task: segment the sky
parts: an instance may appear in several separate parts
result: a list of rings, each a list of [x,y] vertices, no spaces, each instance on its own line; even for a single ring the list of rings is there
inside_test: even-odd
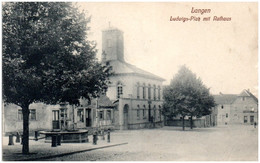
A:
[[[233,3],[222,2],[214,3],[191,3],[177,2],[160,3],[156,2],[152,3],[132,3],[128,2],[104,3],[89,3],[81,2],[77,4],[81,9],[87,10],[89,15],[91,15],[90,31],[87,39],[96,41],[98,52],[97,57],[100,58],[102,49],[102,30],[106,29],[109,25],[118,28],[124,32],[124,55],[127,62],[161,77],[167,80],[162,84],[167,85],[178,71],[181,65],[185,65],[202,80],[205,85],[209,88],[212,94],[218,94],[221,92],[224,94],[239,94],[244,89],[249,89],[254,95],[258,96],[258,12],[257,3]],[[200,17],[200,21],[170,21],[171,17],[176,18],[177,16],[190,18],[191,16]],[[213,21],[214,16],[221,17],[230,17],[232,21]],[[196,9],[210,9],[210,13],[194,13]],[[205,17],[210,17],[210,21],[202,21]]]

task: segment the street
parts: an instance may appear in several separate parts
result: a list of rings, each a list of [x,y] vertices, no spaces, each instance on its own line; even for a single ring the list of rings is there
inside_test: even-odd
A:
[[[122,131],[116,131],[111,133],[111,143],[122,143],[127,142],[127,144],[104,148],[57,157],[46,159],[39,159],[46,161],[122,161],[246,161],[258,161],[258,142],[257,129],[252,126],[223,126],[208,128],[196,128],[192,130],[186,128],[186,131],[182,131],[181,128],[175,127],[166,127],[155,129],[130,130]],[[83,149],[82,144],[63,144],[54,150],[60,150],[69,149],[67,147]],[[104,140],[99,139],[98,144],[109,144]],[[48,143],[48,146],[44,145],[40,148],[49,148],[49,150],[53,150]],[[93,146],[91,142],[84,145],[84,147]],[[10,147],[8,146],[4,146],[4,151]],[[90,141],[92,141],[92,137],[90,137]]]

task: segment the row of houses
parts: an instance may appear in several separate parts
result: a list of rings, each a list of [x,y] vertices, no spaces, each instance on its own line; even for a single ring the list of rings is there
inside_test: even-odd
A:
[[[134,129],[151,127],[159,127],[165,125],[178,125],[179,121],[172,122],[166,121],[162,114],[162,84],[164,79],[128,63],[124,59],[124,45],[123,32],[117,28],[109,27],[102,32],[102,63],[111,66],[114,73],[110,78],[110,82],[106,94],[102,94],[99,98],[94,98],[90,100],[80,98],[80,105],[76,106],[67,104],[47,105],[43,103],[34,103],[29,106],[30,112],[30,130],[69,130],[96,127],[120,129]],[[203,127],[227,124],[239,124],[243,123],[248,124],[257,121],[258,102],[256,97],[247,90],[245,90],[239,95],[224,95],[222,94],[214,96],[215,100],[218,105],[212,109],[211,115],[205,116],[194,120],[195,127]],[[22,112],[21,108],[13,104],[4,104],[3,114],[4,133],[22,131]]]

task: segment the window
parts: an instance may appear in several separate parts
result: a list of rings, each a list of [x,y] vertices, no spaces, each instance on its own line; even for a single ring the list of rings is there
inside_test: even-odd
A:
[[[244,116],[244,123],[247,123],[248,119],[247,120],[247,116]]]
[[[160,86],[158,86],[158,98],[160,101],[161,97],[160,93],[161,89],[160,91]]]
[[[36,109],[30,109],[29,114],[29,120],[36,120]],[[18,109],[18,121],[22,121],[23,120],[23,116],[22,109]]]
[[[153,110],[154,108],[154,116],[153,116],[155,121],[156,117],[156,106],[155,104]]]
[[[146,97],[146,93],[145,84],[143,84],[143,99],[147,98]]]
[[[123,94],[123,88],[121,83],[119,82],[117,86],[117,98],[120,98]]]
[[[24,120],[23,119],[22,109],[18,109],[18,120],[20,121]]]
[[[137,99],[141,98],[140,97],[140,92],[139,88],[140,86],[138,82],[137,84]]]
[[[67,118],[67,108],[61,108],[60,111],[60,115],[62,119]]]
[[[245,101],[245,97],[242,97],[242,101]]]
[[[53,121],[58,121],[59,119],[59,110],[54,110],[52,111],[53,115],[52,113],[53,117]]]
[[[254,120],[254,116],[251,115],[250,118],[250,123],[253,124]]]
[[[154,89],[153,93],[154,92],[153,96],[154,94],[154,100],[156,100],[156,86],[154,84],[153,88],[154,86],[153,90]]]
[[[30,120],[36,120],[36,109],[30,109],[29,121]]]
[[[141,118],[140,117],[140,110],[138,108],[137,113],[137,119]]]
[[[143,119],[145,119],[145,110],[146,106],[144,105],[143,104],[144,109],[143,110]]]
[[[141,106],[137,105],[137,119],[140,119],[140,107]]]
[[[99,119],[102,120],[103,120],[104,116],[103,118],[103,111],[99,111]]]
[[[162,110],[160,104],[159,107],[159,118],[161,122],[162,113]]]
[[[83,109],[78,109],[77,112],[77,118],[79,122],[84,122],[84,120]]]
[[[111,110],[107,110],[107,120],[111,120]]]
[[[228,118],[228,113],[226,113],[226,118]]]
[[[221,106],[222,110],[224,107],[222,104]]]
[[[148,99],[151,99],[151,85],[149,83],[148,88]]]

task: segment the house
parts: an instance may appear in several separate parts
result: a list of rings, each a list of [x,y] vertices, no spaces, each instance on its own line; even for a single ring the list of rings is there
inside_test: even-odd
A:
[[[253,124],[254,122],[258,122],[258,99],[248,90],[244,90],[238,95],[231,95],[223,94],[215,95],[214,98],[217,105],[216,107],[218,111],[218,125],[239,124]]]
[[[92,127],[111,128],[113,127],[114,117],[113,118],[114,110],[114,106],[108,97],[102,94],[99,98],[92,98],[91,100],[87,100],[83,98],[80,99],[80,106],[70,105],[65,103],[54,105],[49,105],[42,103],[34,103],[29,106],[30,113],[29,118],[29,124],[30,132],[38,131],[65,130],[80,129],[84,129]],[[3,129],[5,133],[22,132],[23,128],[23,121],[22,108],[14,104],[4,104],[3,109]]]
[[[217,123],[218,125],[222,125],[229,124],[230,120],[231,105],[233,101],[237,98],[237,95],[231,94],[224,94],[220,93],[219,95],[215,95],[213,96],[216,104],[217,104],[215,108],[217,111],[218,112],[217,117]]]
[[[128,63],[124,60],[124,43],[123,32],[115,27],[110,27],[102,31],[102,63],[111,66],[114,74],[109,78],[110,82],[111,82],[106,93],[106,94],[113,102],[116,106],[117,111],[115,116],[119,118],[115,123],[115,127],[118,129],[130,129],[143,128],[153,126],[163,126],[162,105],[162,83],[164,79],[149,72],[143,70],[135,66]]]

